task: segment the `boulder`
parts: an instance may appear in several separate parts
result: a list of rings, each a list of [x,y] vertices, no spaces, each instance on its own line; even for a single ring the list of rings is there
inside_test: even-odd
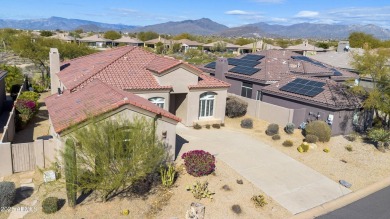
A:
[[[205,206],[203,204],[199,203],[193,203],[195,202],[191,203],[190,209],[186,212],[186,214],[185,218],[188,219],[204,219],[205,217]]]

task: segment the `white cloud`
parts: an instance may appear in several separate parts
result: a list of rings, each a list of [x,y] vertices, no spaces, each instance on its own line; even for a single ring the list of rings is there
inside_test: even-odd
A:
[[[229,10],[231,11],[226,11],[225,14],[232,15],[251,15],[255,13],[241,10]]]
[[[315,17],[319,15],[319,12],[315,11],[301,11],[297,13],[294,17],[301,18],[308,18]]]

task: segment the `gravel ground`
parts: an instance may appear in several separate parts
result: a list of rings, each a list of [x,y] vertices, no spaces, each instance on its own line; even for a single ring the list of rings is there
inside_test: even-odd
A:
[[[338,136],[332,137],[330,141],[326,143],[317,143],[317,149],[311,149],[306,153],[298,153],[297,148],[302,142],[304,138],[297,128],[293,134],[289,135],[284,132],[281,126],[279,132],[281,139],[274,141],[271,137],[266,135],[265,131],[269,123],[254,118],[254,125],[253,129],[244,129],[240,127],[240,123],[243,118],[236,118],[234,119],[226,118],[225,123],[227,128],[246,133],[259,139],[299,161],[337,182],[342,179],[352,184],[351,190],[355,191],[365,187],[378,181],[382,180],[390,175],[390,151],[383,153],[377,150],[374,145],[365,142],[360,138],[353,142],[349,141],[342,136]],[[288,139],[294,142],[294,147],[285,147],[281,144]],[[329,148],[331,152],[327,153],[323,152],[323,148]],[[352,149],[351,153],[344,148],[349,145]]]

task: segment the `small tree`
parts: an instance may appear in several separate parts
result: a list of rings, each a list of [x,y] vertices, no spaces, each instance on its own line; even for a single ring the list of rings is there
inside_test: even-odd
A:
[[[114,40],[119,39],[121,38],[121,34],[115,31],[107,31],[106,33],[105,31],[104,38]]]
[[[227,43],[225,42],[219,41],[221,42],[216,42],[214,45],[211,49],[212,51],[217,52],[222,52],[226,51],[226,47]]]
[[[155,123],[144,118],[135,118],[132,123],[129,119],[94,121],[86,126],[75,131],[71,136],[77,141],[76,156],[77,164],[78,184],[80,190],[96,190],[104,202],[118,194],[129,189],[134,183],[159,170],[160,165],[166,160],[167,156],[165,145],[155,139]],[[90,172],[92,174],[84,174]]]
[[[19,85],[23,83],[23,79],[24,79],[23,75],[20,69],[21,68],[19,68],[15,66],[11,66],[1,65],[0,68],[2,70],[4,70],[8,72],[8,73],[5,79],[6,89],[7,92],[10,92],[11,90],[12,85],[19,84]]]
[[[371,140],[377,143],[378,149],[383,149],[385,143],[390,141],[390,131],[382,129],[373,129],[369,131],[368,136]]]
[[[77,191],[77,168],[75,142],[70,138],[66,140],[65,146],[65,150],[63,154],[64,161],[65,165],[65,175],[66,185],[68,204],[70,207],[74,207],[76,205]]]
[[[40,36],[47,37],[53,36],[53,33],[50,31],[49,31],[44,30],[40,32]]]

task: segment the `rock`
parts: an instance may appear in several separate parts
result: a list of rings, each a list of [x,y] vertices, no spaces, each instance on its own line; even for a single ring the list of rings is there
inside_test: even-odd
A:
[[[317,145],[314,143],[310,143],[309,145],[310,149],[317,149]]]
[[[204,219],[205,217],[205,206],[203,204],[199,203],[193,203],[195,202],[191,203],[190,209],[186,212],[186,214],[185,218],[188,219]]]
[[[339,183],[344,186],[344,187],[349,188],[353,185],[344,180],[339,180]]]

